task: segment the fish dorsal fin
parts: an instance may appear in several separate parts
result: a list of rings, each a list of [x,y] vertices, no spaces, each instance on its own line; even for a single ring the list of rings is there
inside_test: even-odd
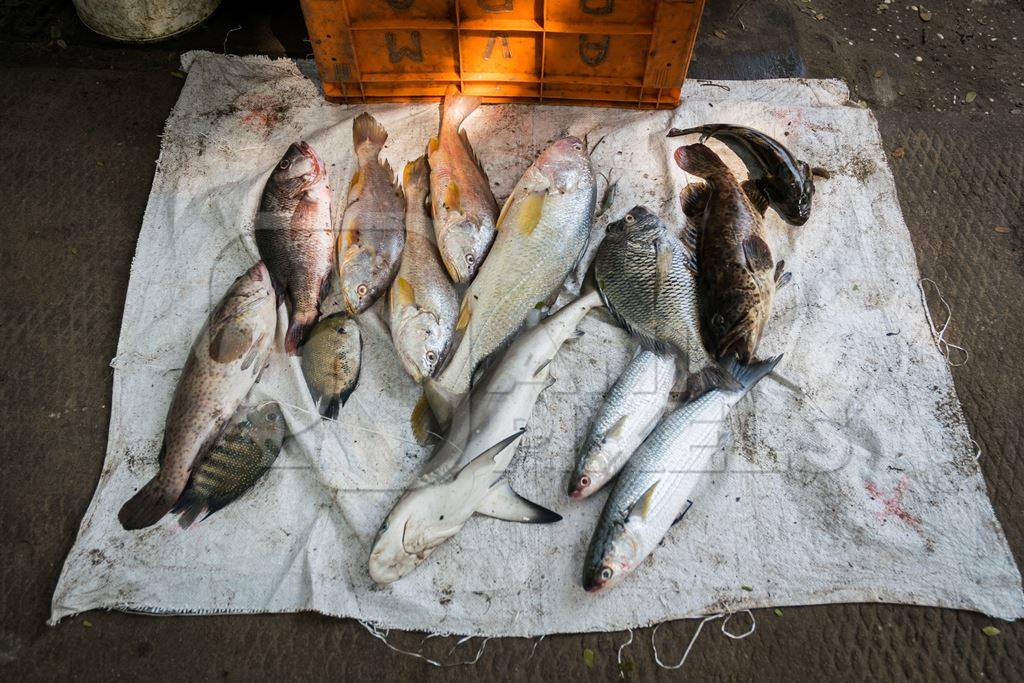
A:
[[[654,493],[659,482],[656,481],[644,492],[630,508],[627,514],[627,518],[633,518],[646,519],[650,511]]]
[[[474,149],[469,140],[468,135],[465,129],[459,129],[458,134],[470,159],[473,163],[487,179],[487,175],[483,168],[482,164],[476,154]]]
[[[754,272],[761,272],[768,271],[774,268],[774,263],[769,245],[760,237],[756,235],[750,235],[743,242],[742,246],[748,268]]]
[[[443,204],[448,210],[459,211],[461,202],[459,187],[454,179],[450,179],[445,191],[442,201]]]
[[[749,179],[741,182],[741,187],[751,202],[754,208],[763,216],[766,212],[769,205],[769,200],[759,183],[753,180]]]
[[[521,199],[517,212],[512,218],[515,224],[515,229],[521,234],[527,236],[531,235],[539,223],[542,214],[546,193],[536,192],[527,192]]]
[[[404,307],[415,303],[415,291],[413,286],[404,277],[398,276],[395,281],[395,285],[392,291],[392,295],[396,305]]]
[[[481,506],[477,509],[475,513],[507,521],[523,523],[551,523],[559,521],[563,518],[556,513],[538,504],[528,500],[515,492],[506,480],[502,480],[492,486]]]
[[[525,427],[499,441],[500,442],[488,448],[465,465],[454,478],[457,479],[467,474],[475,466],[493,467],[496,463],[497,457],[508,447],[520,438],[525,431]]]

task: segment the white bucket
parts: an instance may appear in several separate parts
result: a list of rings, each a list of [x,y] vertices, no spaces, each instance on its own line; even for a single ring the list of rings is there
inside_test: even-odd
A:
[[[219,4],[221,0],[72,0],[80,18],[90,29],[112,39],[131,42],[143,42],[160,40],[188,30],[208,18]]]

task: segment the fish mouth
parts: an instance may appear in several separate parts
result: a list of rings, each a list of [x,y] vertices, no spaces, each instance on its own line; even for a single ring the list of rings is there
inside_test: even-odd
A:
[[[584,581],[584,589],[589,593],[599,593],[605,586],[605,582],[597,577],[587,577]]]
[[[296,145],[301,154],[311,162],[313,169],[307,175],[311,183],[317,180],[322,176],[323,170],[320,161],[312,147],[305,141],[301,141]]]

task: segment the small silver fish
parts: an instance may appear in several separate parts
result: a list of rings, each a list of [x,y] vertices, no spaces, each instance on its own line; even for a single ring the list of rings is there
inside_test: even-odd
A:
[[[747,366],[740,366],[734,357],[727,360],[724,367],[742,386],[736,391],[711,390],[674,411],[661,421],[623,468],[605,505],[586,555],[583,574],[583,587],[589,591],[598,591],[615,585],[636,568],[651,554],[674,523],[679,520],[714,454],[721,445],[727,413],[760,379],[770,372],[780,360],[781,356]]]
[[[599,490],[619,472],[636,449],[655,427],[667,404],[675,376],[675,358],[640,348],[608,392],[594,420],[589,434],[578,454],[575,468],[569,484],[569,496],[579,499],[585,498]]]

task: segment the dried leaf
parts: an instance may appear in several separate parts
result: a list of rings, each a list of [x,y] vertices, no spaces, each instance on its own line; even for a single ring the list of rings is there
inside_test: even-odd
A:
[[[583,660],[585,665],[589,668],[593,668],[595,661],[595,656],[594,651],[588,648],[583,650]]]
[[[83,620],[82,625],[86,628],[92,628],[93,625],[91,621],[87,620]]]
[[[920,19],[925,22],[929,22],[932,17],[932,13],[924,8],[921,8],[919,14]]]
[[[725,39],[727,35],[725,31],[721,29],[716,29],[713,33],[714,36],[720,39]]]
[[[1000,630],[993,626],[987,626],[982,628],[982,632],[986,635],[992,637],[1000,635]]]
[[[753,588],[747,585],[743,585],[742,584],[741,589],[748,592],[752,592]]]
[[[897,147],[892,150],[892,154],[893,158],[900,159],[905,156],[905,151],[903,147]]]
[[[882,78],[886,71],[882,68],[878,68],[874,73],[874,79],[878,79]]]
[[[968,91],[965,97],[965,103],[971,103],[975,100],[977,96],[977,92],[973,91]]]
[[[774,614],[778,617],[782,617],[783,615],[783,611],[779,608],[775,608],[774,610]]]
[[[1005,226],[996,226],[993,231],[999,234],[1008,234],[1011,232],[1009,228]]]
[[[77,255],[79,250],[77,246],[70,246],[69,251],[70,255],[74,256]]]
[[[181,79],[185,79],[187,76],[186,72],[176,69],[169,72],[173,77]]]

